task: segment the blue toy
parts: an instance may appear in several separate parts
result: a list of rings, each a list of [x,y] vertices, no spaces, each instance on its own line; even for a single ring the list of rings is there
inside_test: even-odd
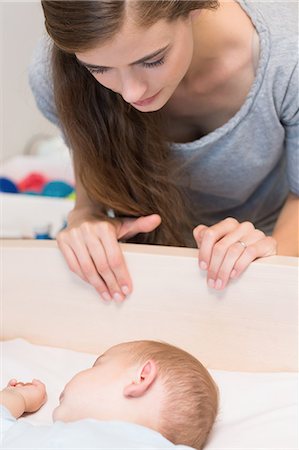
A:
[[[42,191],[41,195],[49,197],[66,197],[70,195],[74,190],[74,188],[69,184],[63,181],[52,181],[47,183]]]
[[[0,192],[11,193],[18,193],[19,191],[15,183],[11,180],[5,177],[0,177]]]
[[[38,240],[47,240],[52,239],[50,232],[51,226],[49,225],[42,225],[44,226],[35,227],[34,231],[33,229],[34,234],[34,238]]]

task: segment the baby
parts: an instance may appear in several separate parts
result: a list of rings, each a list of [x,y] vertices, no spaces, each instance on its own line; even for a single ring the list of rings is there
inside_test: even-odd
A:
[[[197,359],[186,352],[168,344],[152,341],[134,341],[114,346],[97,358],[93,366],[75,375],[66,385],[59,399],[59,404],[53,412],[54,424],[49,426],[35,426],[25,422],[17,422],[14,418],[37,411],[47,400],[46,388],[42,382],[35,380],[30,383],[21,383],[12,379],[1,392],[3,440],[1,448],[64,448],[127,448],[154,448],[173,448],[173,444],[202,449],[215,420],[218,406],[218,392],[215,384],[208,372]]]

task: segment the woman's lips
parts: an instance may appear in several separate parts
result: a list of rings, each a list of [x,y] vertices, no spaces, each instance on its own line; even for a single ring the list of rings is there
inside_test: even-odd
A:
[[[133,105],[141,106],[145,106],[149,104],[153,101],[154,101],[157,96],[159,95],[160,91],[153,96],[143,100],[142,101],[134,102]]]

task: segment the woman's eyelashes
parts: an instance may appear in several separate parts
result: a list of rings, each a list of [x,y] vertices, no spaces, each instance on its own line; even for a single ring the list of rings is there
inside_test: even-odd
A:
[[[164,64],[165,60],[165,56],[164,56],[158,60],[151,62],[143,62],[141,63],[142,67],[149,68],[153,68],[161,65]],[[93,74],[103,74],[109,71],[110,69],[111,68],[102,67],[98,66],[100,67],[86,67],[92,75]]]
[[[156,61],[150,62],[144,62],[142,63],[143,67],[150,68],[159,66],[163,64],[164,64],[165,60],[165,56],[163,56],[163,57]]]
[[[92,74],[102,74],[107,72],[108,70],[109,72],[109,68],[99,67],[91,68],[93,67],[87,67],[86,65],[87,70]]]

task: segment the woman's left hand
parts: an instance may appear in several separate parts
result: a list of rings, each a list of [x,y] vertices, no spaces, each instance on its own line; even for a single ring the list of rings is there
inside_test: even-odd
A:
[[[203,270],[207,270],[207,281],[209,287],[219,290],[223,289],[228,283],[229,279],[238,277],[248,266],[252,261],[258,258],[275,255],[277,244],[275,239],[271,236],[267,236],[261,231],[255,228],[251,222],[239,222],[233,218],[226,218],[226,219],[212,226],[199,225],[193,230],[193,234],[199,249],[199,267]]]

